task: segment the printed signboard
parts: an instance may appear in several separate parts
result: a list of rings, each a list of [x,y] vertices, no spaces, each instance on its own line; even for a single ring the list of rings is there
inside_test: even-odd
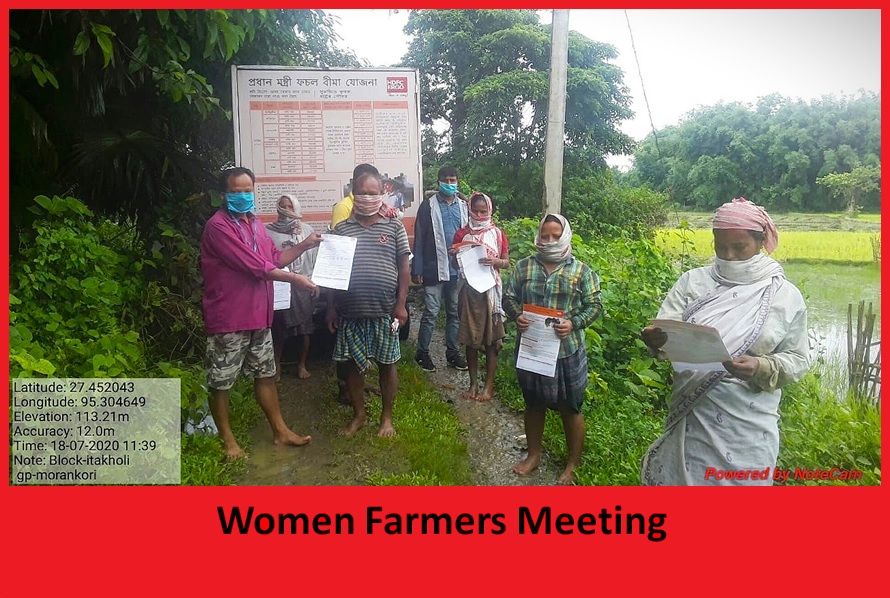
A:
[[[292,194],[299,200],[305,220],[321,231],[329,224],[333,205],[350,192],[353,168],[360,163],[373,164],[383,177],[388,201],[404,213],[403,221],[409,234],[413,236],[414,215],[423,196],[420,145],[418,74],[416,70],[398,69],[319,69],[277,66],[233,66],[233,117],[235,140],[235,164],[252,169],[257,178],[255,188],[258,213],[263,220],[274,220],[276,200],[283,194]]]

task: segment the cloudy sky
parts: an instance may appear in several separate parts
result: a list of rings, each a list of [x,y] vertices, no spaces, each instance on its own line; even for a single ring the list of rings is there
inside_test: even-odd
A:
[[[572,9],[569,18],[569,27],[594,40],[611,44],[620,52],[615,63],[623,69],[636,116],[623,124],[623,130],[639,141],[652,129],[643,94],[641,75],[655,128],[676,124],[690,110],[724,101],[756,102],[758,98],[772,93],[809,100],[826,95],[855,94],[861,89],[880,92],[880,10],[581,10]],[[329,10],[341,21],[335,28],[343,38],[340,43],[374,66],[389,66],[400,60],[410,40],[402,31],[408,16],[407,10]],[[550,22],[550,11],[541,11],[542,22]]]

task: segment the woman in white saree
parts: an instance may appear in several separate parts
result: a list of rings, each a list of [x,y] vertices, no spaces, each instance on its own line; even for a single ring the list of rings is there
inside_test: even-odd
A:
[[[712,326],[719,331],[733,360],[722,363],[726,371],[674,371],[673,389],[664,433],[652,444],[642,461],[641,482],[645,485],[771,485],[779,449],[778,408],[783,385],[799,380],[809,367],[806,306],[799,290],[786,278],[780,264],[760,251],[772,252],[778,244],[777,230],[770,216],[758,206],[740,197],[718,208],[713,223],[716,257],[713,264],[685,272],[670,290],[656,317]],[[644,327],[641,337],[656,355],[667,337],[658,327]]]

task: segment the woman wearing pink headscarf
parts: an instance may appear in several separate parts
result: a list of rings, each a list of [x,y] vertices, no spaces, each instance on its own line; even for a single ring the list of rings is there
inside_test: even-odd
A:
[[[741,197],[718,207],[713,222],[715,261],[710,265],[685,272],[669,292],[658,313],[657,319],[671,319],[717,328],[732,358],[718,370],[691,369],[690,364],[674,364],[673,390],[664,433],[652,444],[642,462],[641,480],[644,485],[723,485],[728,484],[771,485],[779,449],[778,410],[782,386],[800,379],[809,367],[806,306],[800,292],[786,277],[780,264],[760,250],[772,253],[779,243],[775,225],[765,210]],[[653,352],[664,358],[660,349],[668,339],[665,333],[652,325],[643,329],[641,337]]]

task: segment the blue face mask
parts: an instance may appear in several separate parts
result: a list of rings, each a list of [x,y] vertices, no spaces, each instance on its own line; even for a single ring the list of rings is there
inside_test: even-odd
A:
[[[247,192],[231,193],[227,192],[225,194],[228,210],[234,213],[243,214],[254,211],[255,207],[254,200],[254,192]]]
[[[452,196],[456,194],[458,186],[455,184],[444,183],[440,181],[439,184],[439,189],[444,195],[448,196]]]

